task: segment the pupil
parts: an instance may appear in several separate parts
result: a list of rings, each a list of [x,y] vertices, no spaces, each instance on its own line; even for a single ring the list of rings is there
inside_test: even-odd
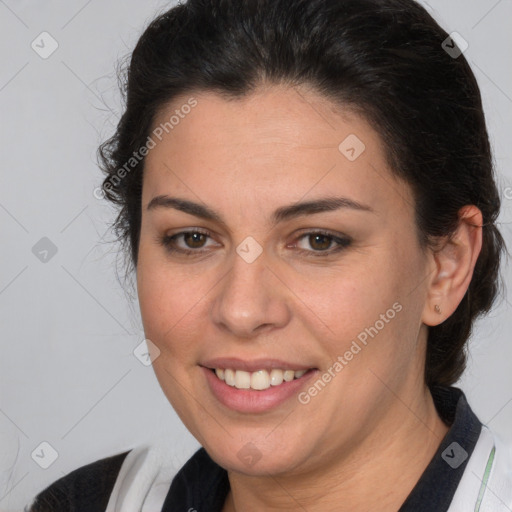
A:
[[[316,240],[320,239],[321,240],[323,239],[325,243],[320,243],[320,247],[317,246],[316,248],[321,249],[325,249],[329,248],[330,244],[330,240],[328,239],[330,238],[325,235],[318,234],[314,235],[310,235],[310,243],[312,238],[315,242],[311,243],[311,245],[314,249],[316,244]]]
[[[204,236],[202,233],[187,233],[186,236],[187,245],[194,247],[194,248],[201,247],[201,241],[203,240],[199,239]],[[195,245],[194,244],[198,242],[198,243],[199,244]],[[188,243],[191,241],[192,243]],[[192,237],[192,241],[191,240]]]

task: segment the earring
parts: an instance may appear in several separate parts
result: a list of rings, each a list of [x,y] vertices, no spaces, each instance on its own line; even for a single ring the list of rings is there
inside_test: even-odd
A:
[[[436,304],[434,307],[434,310],[438,313],[440,314],[441,313],[441,309],[439,305]]]

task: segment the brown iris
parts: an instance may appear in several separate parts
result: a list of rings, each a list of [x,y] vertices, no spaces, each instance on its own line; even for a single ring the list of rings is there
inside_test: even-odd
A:
[[[313,234],[309,236],[309,244],[310,242],[312,248],[320,250],[324,250],[329,248],[332,242],[331,237],[325,235],[319,234]],[[320,239],[324,241],[324,243],[316,244],[316,241]]]
[[[205,241],[206,235],[202,233],[192,232],[190,233],[184,233],[183,236],[184,240],[189,247],[192,248],[201,248],[203,245]]]

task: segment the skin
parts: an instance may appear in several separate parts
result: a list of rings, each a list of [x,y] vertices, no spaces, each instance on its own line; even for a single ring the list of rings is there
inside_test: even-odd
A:
[[[155,120],[155,127],[193,96],[199,104],[148,153],[143,179],[141,232],[137,273],[137,284],[145,335],[161,350],[153,365],[161,387],[180,418],[216,462],[227,469],[231,487],[223,512],[268,510],[349,511],[396,511],[416,484],[449,428],[439,417],[423,378],[428,325],[437,325],[453,313],[467,289],[481,245],[481,212],[472,205],[460,210],[460,228],[451,240],[444,240],[435,251],[420,248],[414,217],[414,201],[409,185],[394,178],[386,162],[383,143],[377,132],[361,117],[318,96],[311,90],[274,85],[261,88],[246,98],[228,101],[212,92],[200,92],[177,98]],[[321,376],[350,348],[352,341],[397,302],[403,307],[333,379],[306,405],[293,398],[274,410],[256,414],[235,413],[217,402],[198,363],[212,357],[231,356],[246,359],[273,357],[318,368]],[[372,207],[373,212],[347,209],[310,214],[271,225],[271,212],[283,206],[333,195],[346,197]],[[207,205],[223,218],[226,225],[169,208],[146,209],[153,196],[170,195]],[[163,237],[195,228],[208,231],[210,238],[176,240],[177,247],[204,252],[197,255],[172,254],[159,242]],[[312,255],[337,246],[329,238],[316,241],[303,234],[320,229],[353,239],[351,245],[329,256]],[[356,134],[367,148],[355,161],[349,161],[337,147],[349,134]],[[253,263],[247,263],[235,250],[248,235],[254,238],[264,251]],[[262,458],[250,467],[236,455],[248,441],[255,445]],[[440,305],[441,313],[434,312],[434,304]]]

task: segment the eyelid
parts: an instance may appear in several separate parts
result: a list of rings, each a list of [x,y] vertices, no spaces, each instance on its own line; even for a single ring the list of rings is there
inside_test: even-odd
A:
[[[165,235],[157,240],[168,249],[166,250],[170,250],[170,246],[171,242],[176,240],[184,235],[191,234],[201,234],[205,236],[209,239],[213,240],[212,233],[206,229],[200,228],[191,228],[179,231],[171,235]],[[193,249],[173,248],[173,252],[178,252],[187,253],[187,252],[200,254],[203,248]]]
[[[337,239],[342,239],[353,240],[349,236],[344,234],[344,233],[332,231],[328,229],[316,228],[304,228],[295,233],[295,238],[299,238],[307,234],[320,234]]]
[[[351,237],[343,234],[330,231],[330,230],[310,228],[305,228],[294,235],[294,239],[291,245],[289,243],[286,247],[292,247],[296,248],[296,252],[302,254],[309,256],[326,258],[331,255],[335,255],[349,246],[354,241]],[[213,239],[210,231],[202,228],[189,228],[179,232],[159,238],[157,241],[171,254],[175,253],[183,255],[198,255],[196,256],[209,252],[203,248],[192,249],[190,248],[180,248],[173,245],[178,238],[188,234],[202,234],[208,238]],[[319,251],[297,248],[297,242],[308,235],[310,236],[321,235],[331,239],[331,243],[335,244],[334,248]]]
[[[313,256],[327,257],[338,253],[353,243],[353,239],[351,237],[340,233],[333,232],[329,230],[321,229],[307,228],[300,231],[298,235],[296,235],[293,243],[293,247],[296,247],[297,242],[309,235],[309,236],[322,235],[328,238],[330,238],[332,243],[336,244],[334,247],[323,251],[308,250],[297,248],[297,252],[302,253],[306,253]]]

